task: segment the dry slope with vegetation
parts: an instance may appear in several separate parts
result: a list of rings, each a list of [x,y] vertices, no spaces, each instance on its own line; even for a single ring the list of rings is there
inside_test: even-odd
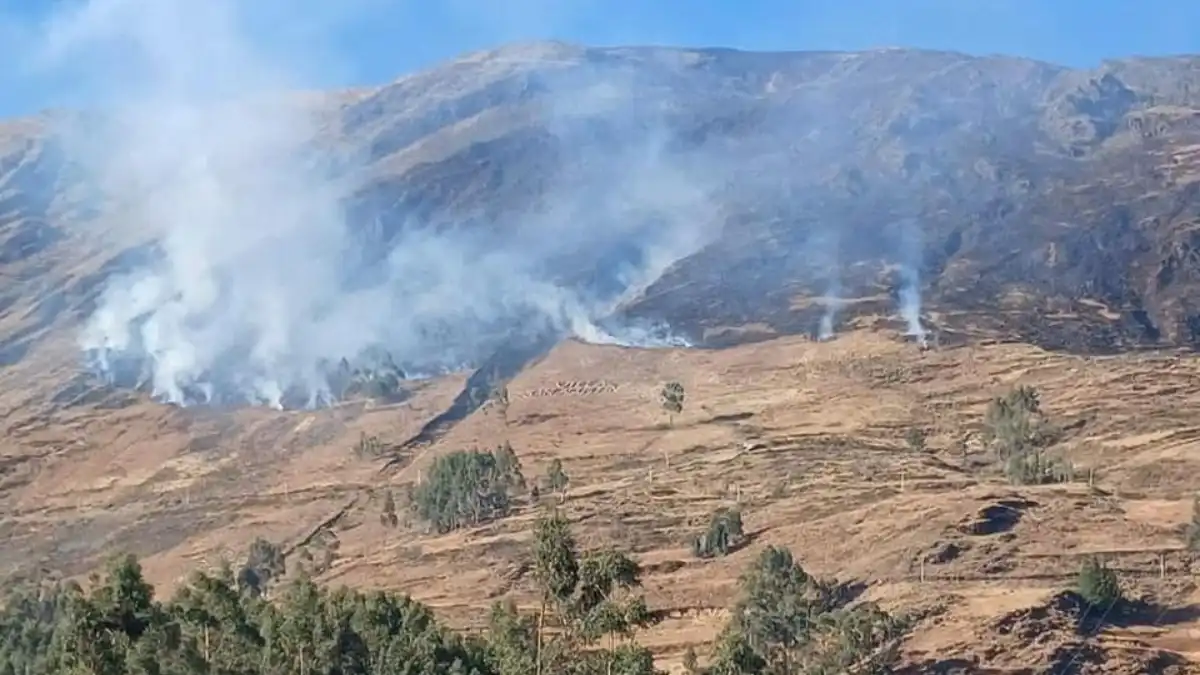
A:
[[[123,408],[101,402],[11,424],[6,466],[4,566],[55,599],[63,575],[83,575],[116,549],[139,555],[142,573],[170,603],[149,606],[156,628],[188,639],[153,649],[198,650],[207,624],[184,615],[184,600],[198,582],[241,606],[268,673],[272,626],[307,592],[321,621],[346,621],[370,654],[381,648],[357,604],[407,600],[321,594],[340,585],[410,594],[462,638],[427,629],[404,640],[448,640],[438,653],[487,672],[499,633],[534,642],[504,659],[582,649],[601,663],[641,669],[640,645],[665,669],[763,658],[777,672],[842,672],[881,661],[900,672],[1191,672],[1200,656],[1200,604],[1189,547],[1198,429],[1187,412],[1199,396],[1197,359],[1179,354],[1076,358],[1009,343],[922,350],[883,334],[863,331],[824,343],[785,339],[719,351],[644,351],[564,343],[431,446],[406,447],[403,442],[447,403],[458,382],[430,382],[399,405],[356,404],[309,412],[171,410],[111,395]],[[615,574],[603,592],[564,583],[548,596],[543,534],[550,521],[575,542],[578,576]],[[733,609],[747,602],[784,603],[793,616],[741,648],[735,636],[757,635]],[[107,644],[127,645],[111,621],[97,618]],[[115,612],[93,589],[88,612]],[[669,382],[685,391],[680,407],[665,396]],[[59,617],[25,603],[22,616]],[[331,659],[332,645],[305,646]],[[587,610],[611,600],[621,611]],[[49,640],[59,632],[21,627]]]

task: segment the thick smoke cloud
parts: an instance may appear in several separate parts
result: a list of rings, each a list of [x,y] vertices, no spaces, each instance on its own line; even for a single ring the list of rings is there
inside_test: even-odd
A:
[[[677,342],[662,326],[621,326],[599,321],[627,296],[638,291],[674,261],[704,245],[712,234],[702,186],[664,160],[658,144],[647,141],[622,157],[620,175],[606,175],[605,194],[552,193],[550,208],[508,220],[508,235],[496,237],[468,228],[436,228],[414,223],[388,242],[389,250],[367,274],[361,224],[348,220],[342,199],[354,189],[353,171],[335,179],[311,147],[318,123],[289,91],[305,82],[305,72],[295,72],[250,37],[240,3],[229,0],[95,0],[52,24],[43,56],[48,66],[85,59],[87,84],[104,93],[105,109],[63,132],[68,151],[103,189],[109,211],[121,221],[119,241],[156,241],[162,253],[154,264],[112,278],[79,337],[91,365],[113,378],[138,378],[162,399],[178,403],[240,400],[278,406],[289,400],[312,406],[337,397],[328,377],[340,362],[397,365],[409,374],[459,368],[479,361],[504,341],[549,331],[599,342],[657,344]],[[582,251],[623,249],[633,250],[604,270],[609,286],[559,284],[551,262]],[[549,126],[570,112],[548,105]],[[606,82],[608,97],[622,97],[622,82]],[[598,88],[599,101],[574,98],[572,106],[604,104]]]

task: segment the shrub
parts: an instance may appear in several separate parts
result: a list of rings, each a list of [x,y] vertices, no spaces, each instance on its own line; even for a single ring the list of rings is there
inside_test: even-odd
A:
[[[418,516],[430,523],[438,532],[443,533],[468,525],[474,525],[508,515],[510,505],[509,490],[515,478],[511,470],[502,472],[495,453],[486,451],[471,450],[454,452],[438,457],[429,471],[428,479],[414,490],[413,499]]]
[[[1095,557],[1088,557],[1082,564],[1077,582],[1077,591],[1081,598],[1091,607],[1107,611],[1122,600],[1122,595],[1118,578],[1115,572]]]
[[[237,576],[238,585],[245,591],[255,596],[264,594],[272,582],[286,574],[286,564],[284,554],[279,546],[261,537],[255,539],[249,547],[246,560],[242,566]]]
[[[1002,463],[1005,475],[1015,484],[1028,485],[1068,482],[1074,479],[1074,468],[1065,459],[1048,457],[1043,450],[1058,440],[1060,431],[1048,421],[1042,411],[1038,392],[1030,386],[1019,386],[991,402],[984,416],[984,439],[992,448]]]
[[[566,489],[569,483],[569,477],[565,471],[561,460],[555,457],[548,468],[546,478],[546,484],[549,489],[560,494]]]
[[[726,555],[735,550],[745,543],[745,537],[740,510],[734,509],[720,508],[711,515],[707,530],[692,541],[692,553],[699,558],[709,558]]]
[[[730,621],[716,640],[709,673],[888,673],[897,659],[899,645],[909,627],[908,619],[891,615],[869,602],[847,607],[827,583],[819,582],[808,574],[786,549],[771,546],[763,550],[740,580],[740,598],[731,615]]]
[[[660,401],[664,410],[668,412],[669,418],[669,425],[673,425],[673,416],[682,412],[686,394],[683,385],[675,381],[666,383],[660,393]]]
[[[923,452],[926,448],[926,433],[920,427],[910,427],[906,433],[905,438],[905,442],[909,449],[915,452]]]
[[[1030,450],[1009,457],[1005,465],[1005,474],[1012,483],[1020,485],[1039,485],[1074,481],[1074,470],[1071,464],[1062,458],[1048,457],[1041,450]]]
[[[994,447],[1002,460],[1038,447],[1043,447],[1053,440],[1053,431],[1046,423],[1042,415],[1039,395],[1033,387],[1019,386],[1003,396],[993,399],[986,411],[984,420],[985,440]]]

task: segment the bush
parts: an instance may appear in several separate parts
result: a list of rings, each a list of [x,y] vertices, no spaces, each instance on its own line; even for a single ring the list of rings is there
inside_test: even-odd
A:
[[[673,426],[673,417],[682,412],[686,396],[685,390],[682,384],[673,381],[665,384],[660,393],[660,402],[664,410],[668,412],[669,416],[669,425]]]
[[[555,458],[548,467],[546,477],[546,486],[552,491],[560,493],[564,492],[569,484],[570,479],[563,467],[561,459]]]
[[[916,427],[910,427],[906,433],[905,438],[905,442],[909,449],[915,452],[924,452],[926,449],[926,434],[923,429]]]
[[[237,581],[242,590],[255,596],[259,596],[265,593],[272,582],[283,576],[286,572],[286,563],[285,556],[281,548],[272,542],[260,537],[254,540],[248,550],[246,560],[239,571],[237,577]]]
[[[989,405],[984,418],[984,439],[992,448],[1002,463],[1004,473],[1013,484],[1028,485],[1068,482],[1074,479],[1074,469],[1065,459],[1048,457],[1043,450],[1058,440],[1060,431],[1045,418],[1037,391],[1031,387],[1019,386],[1001,397],[995,398]]]
[[[1077,581],[1077,592],[1086,603],[1093,608],[1107,611],[1122,600],[1122,595],[1118,578],[1115,572],[1094,557],[1089,557],[1083,563]]]
[[[745,537],[740,510],[734,509],[720,508],[711,515],[707,530],[692,541],[692,553],[699,558],[709,558],[726,555],[735,550],[745,543]]]
[[[385,491],[384,496],[382,510],[380,517],[383,526],[395,528],[399,525],[399,519],[395,499],[391,489]]]
[[[1006,459],[1013,455],[1022,454],[1030,450],[1048,445],[1053,439],[1053,430],[1046,422],[1042,414],[1039,395],[1032,387],[1020,386],[993,400],[984,414],[985,441],[994,447],[1001,459]]]
[[[472,450],[454,452],[438,457],[429,471],[428,480],[414,490],[413,499],[418,516],[430,523],[438,532],[443,533],[465,526],[478,524],[508,515],[510,507],[509,490],[524,482],[518,468],[502,449],[501,454],[507,458],[500,462],[495,452]]]
[[[828,583],[817,581],[806,572],[787,549],[772,546],[764,549],[739,581],[740,599],[732,611],[729,623],[716,640],[709,673],[888,673],[897,659],[899,645],[909,628],[909,620],[888,613],[871,603],[846,606]]]
[[[1009,457],[1005,465],[1005,474],[1012,483],[1020,485],[1039,485],[1069,482],[1074,480],[1074,470],[1072,465],[1062,458],[1048,457],[1041,450],[1033,450],[1020,453]]]

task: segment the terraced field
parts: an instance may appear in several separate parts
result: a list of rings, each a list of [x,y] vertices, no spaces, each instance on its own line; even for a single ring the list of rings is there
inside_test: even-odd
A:
[[[520,500],[514,515],[485,526],[438,536],[408,515],[395,530],[380,523],[383,491],[418,482],[433,456],[448,450],[512,443],[528,477],[542,475],[552,458],[560,458],[571,480],[561,505],[585,547],[613,544],[634,552],[646,569],[647,601],[659,620],[638,639],[653,648],[665,667],[675,667],[689,644],[703,653],[734,600],[735,580],[760,547],[788,545],[808,570],[861,584],[862,596],[925,616],[905,646],[906,662],[917,668],[968,663],[1002,672],[1104,662],[1104,672],[1144,672],[1168,650],[1200,664],[1200,593],[1182,535],[1200,467],[1200,425],[1191,411],[1200,399],[1200,357],[1167,354],[1085,358],[1054,354],[1021,344],[970,344],[924,351],[890,333],[861,331],[819,343],[793,337],[723,350],[635,350],[566,342],[510,382],[508,407],[484,406],[430,445],[394,450],[451,403],[464,379],[429,380],[396,405],[348,404],[317,412],[183,410],[111,393],[110,399],[10,416],[4,456],[3,572],[29,575],[39,566],[79,575],[114,548],[142,554],[151,580],[170,586],[193,568],[240,556],[257,535],[281,542],[292,555],[325,559],[324,581],[405,589],[462,629],[480,628],[483,608],[502,596],[533,604],[527,549],[531,521],[554,496]],[[1070,460],[1078,480],[1060,485],[1011,486],[979,441],[986,403],[1019,383],[1037,388],[1048,416],[1064,433],[1052,452]],[[1151,609],[1095,636],[1080,635],[1057,593],[1072,587],[1083,555],[1102,554],[1119,572],[1127,592]],[[740,504],[752,543],[726,558],[694,559],[688,545],[717,506]],[[684,410],[669,426],[657,393],[668,380],[679,380],[688,392]],[[924,447],[906,440],[914,426],[924,432]]]

